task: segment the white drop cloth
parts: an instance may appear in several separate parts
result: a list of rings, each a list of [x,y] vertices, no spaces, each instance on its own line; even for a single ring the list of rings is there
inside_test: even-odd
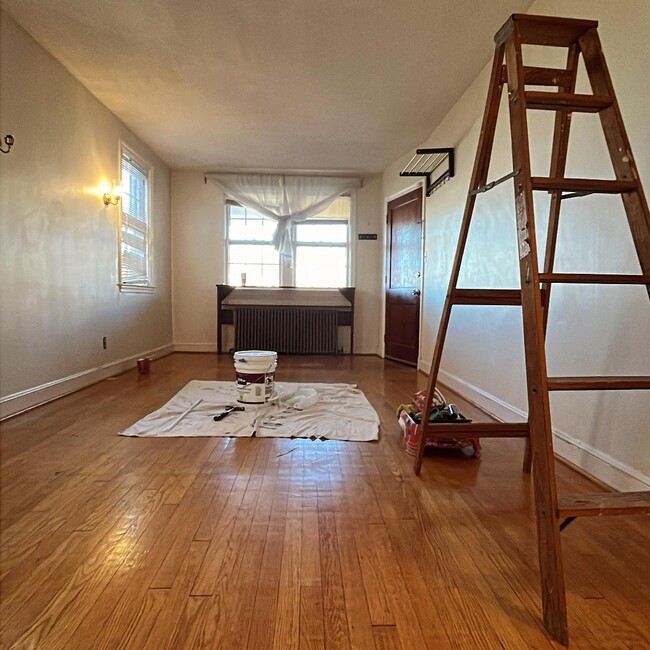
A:
[[[369,441],[378,439],[379,417],[364,395],[356,386],[348,384],[306,383],[295,383],[277,382],[275,386],[278,395],[310,394],[314,390],[318,400],[301,410],[279,403],[253,404],[240,404],[236,401],[237,395],[235,382],[200,381],[195,380],[190,382],[165,405],[134,424],[119,434],[125,436],[148,437],[212,437],[217,436],[248,437],[254,435],[261,437],[308,437],[355,441]],[[227,406],[245,406],[245,411],[232,412],[223,419],[215,422],[212,418]],[[178,418],[193,404],[197,405],[179,420]]]

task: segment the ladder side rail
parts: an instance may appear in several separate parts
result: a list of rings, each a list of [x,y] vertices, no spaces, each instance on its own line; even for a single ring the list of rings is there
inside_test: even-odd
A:
[[[516,27],[505,43],[513,162],[513,166],[522,170],[514,183],[520,265],[520,271],[528,401],[528,415],[533,465],[533,485],[535,498],[543,615],[545,626],[551,635],[561,643],[568,644],[567,618],[559,523],[557,516],[557,494],[547,381],[543,321],[535,232],[533,195],[532,188],[521,42],[519,29]]]
[[[555,119],[553,141],[549,177],[564,177],[565,174],[572,114],[563,111],[557,113]],[[544,268],[544,273],[551,273],[553,270],[556,253],[562,195],[562,191],[553,191],[551,198],[545,251]],[[574,43],[568,49],[566,69],[568,74],[565,84],[558,88],[558,92],[573,93],[575,89],[579,56],[580,52],[578,44]],[[542,298],[544,333],[547,331],[549,309],[550,305],[551,284],[547,283],[542,285],[543,291]]]
[[[414,465],[415,475],[420,474],[424,454],[426,439],[425,426],[429,420],[443,349],[452,309],[454,293],[457,284],[474,207],[476,196],[468,193],[460,230],[457,248],[438,330],[429,376],[426,400],[421,419],[422,425],[415,457]],[[490,82],[477,150],[477,154],[470,183],[470,191],[478,188],[486,183],[489,170],[489,166],[503,85],[502,76],[502,67],[504,55],[504,46],[498,46],[495,51],[491,73]]]
[[[599,113],[601,122],[616,178],[620,180],[632,180],[637,182],[637,191],[623,194],[622,198],[637,254],[644,275],[650,275],[650,213],[633,155],[611,79],[605,60],[597,30],[589,29],[579,40],[588,76],[594,93],[612,96],[613,105]],[[647,287],[649,297],[650,295],[650,286]]]

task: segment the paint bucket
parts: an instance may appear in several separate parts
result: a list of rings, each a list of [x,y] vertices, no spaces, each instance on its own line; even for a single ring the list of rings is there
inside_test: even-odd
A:
[[[236,374],[237,401],[244,403],[264,403],[270,398],[274,388],[275,371],[277,366],[277,352],[267,351],[249,350],[234,353],[234,363]]]
[[[141,358],[137,360],[137,366],[138,374],[149,374],[150,370],[150,366],[151,358]]]

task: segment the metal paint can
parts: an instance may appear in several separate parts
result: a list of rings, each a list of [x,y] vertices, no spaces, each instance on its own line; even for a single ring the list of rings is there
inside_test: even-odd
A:
[[[137,361],[137,366],[138,374],[144,375],[148,375],[150,371],[150,366],[151,358],[139,358]]]

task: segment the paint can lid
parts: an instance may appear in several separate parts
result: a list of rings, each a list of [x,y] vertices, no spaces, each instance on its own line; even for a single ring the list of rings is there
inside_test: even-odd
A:
[[[277,359],[277,352],[272,351],[251,350],[247,351],[240,351],[234,353],[234,361],[262,361],[264,360],[269,361],[273,359]]]

